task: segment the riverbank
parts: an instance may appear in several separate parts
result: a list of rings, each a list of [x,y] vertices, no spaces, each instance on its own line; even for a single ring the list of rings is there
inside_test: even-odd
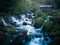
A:
[[[50,18],[50,19],[45,25],[43,29],[43,31],[47,33],[52,40],[51,44],[49,45],[60,45],[60,41],[59,43],[60,39],[60,12],[59,14],[60,11],[56,11],[53,13],[51,13],[52,18]]]

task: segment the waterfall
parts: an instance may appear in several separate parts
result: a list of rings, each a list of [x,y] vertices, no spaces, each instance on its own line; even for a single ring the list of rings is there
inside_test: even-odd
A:
[[[9,26],[6,21],[2,18],[2,22],[4,26]]]

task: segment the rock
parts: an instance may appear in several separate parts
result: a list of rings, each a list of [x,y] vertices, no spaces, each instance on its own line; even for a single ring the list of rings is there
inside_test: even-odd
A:
[[[40,28],[41,26],[41,25],[37,20],[34,25],[35,28]]]
[[[20,43],[24,43],[22,42],[26,39],[27,35],[27,30],[21,29],[21,31],[19,31],[15,36],[14,34],[13,45],[17,44],[15,45],[20,45]]]
[[[46,41],[48,41],[48,38],[45,38]]]
[[[11,22],[11,25],[15,26],[16,24],[16,22]]]
[[[27,17],[30,19],[32,19],[32,16],[30,15]]]
[[[27,25],[27,23],[25,22],[23,22],[23,25]]]
[[[35,20],[34,23],[34,27],[36,28],[40,28],[42,25],[44,21],[44,19],[39,18]]]
[[[34,25],[35,28],[39,28],[41,26],[37,24],[39,23],[37,23],[35,24]]]

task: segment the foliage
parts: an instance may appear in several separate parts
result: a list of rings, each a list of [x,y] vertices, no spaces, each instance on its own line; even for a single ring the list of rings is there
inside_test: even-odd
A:
[[[41,5],[34,0],[0,0],[0,5],[1,3],[0,7],[1,11],[0,9],[0,15],[5,15],[16,14],[20,14],[22,10],[23,13],[25,9],[25,11],[27,11],[31,10],[36,9],[36,11],[40,12],[38,10],[41,8],[39,6]]]
[[[52,4],[54,8],[58,8],[56,9],[60,8],[59,3],[60,5],[60,0],[49,0],[47,1],[51,3],[49,4]]]
[[[49,15],[46,13],[44,13],[40,11],[39,13],[36,13],[35,18],[34,18],[32,23],[35,25],[33,26],[40,27],[43,25],[45,18]]]
[[[49,20],[51,21],[46,22],[45,27],[44,25],[43,31],[48,33],[48,34],[52,40],[52,41],[51,45],[55,45],[60,44],[59,42],[60,38],[60,25],[59,21],[60,23],[59,13],[57,12],[51,15],[53,17]]]
[[[14,5],[15,7],[16,0],[15,1],[13,0],[0,0],[0,5],[1,3],[0,8],[1,9],[0,12],[6,12],[10,11],[13,7]]]

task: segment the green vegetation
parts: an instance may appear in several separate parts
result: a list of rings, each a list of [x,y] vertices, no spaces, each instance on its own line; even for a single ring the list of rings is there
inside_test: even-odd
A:
[[[50,15],[51,16],[52,16],[49,21],[46,22],[43,29],[43,32],[48,34],[52,40],[51,44],[49,45],[58,45],[56,44],[60,45],[60,41],[59,43],[60,39],[60,8],[59,3],[60,5],[60,0],[47,0],[49,1],[45,3],[49,4],[49,3],[53,5],[54,8],[53,9],[51,12],[41,13],[43,12],[36,13],[35,18],[34,20],[33,18],[33,23],[35,21],[39,22],[37,23],[36,24],[37,28],[39,24],[39,28],[43,23],[42,19],[43,20],[44,20],[46,16]],[[38,20],[39,21],[37,21],[37,20]]]
[[[46,13],[44,13],[40,11],[39,13],[36,13],[35,18],[34,18],[32,23],[33,23],[36,28],[37,26],[37,28],[42,26],[44,23],[45,18],[49,15]],[[36,24],[37,24],[37,25],[36,26]]]
[[[57,11],[51,15],[53,17],[49,19],[51,20],[47,22],[46,23],[43,29],[44,32],[48,33],[48,34],[52,40],[52,43],[49,45],[55,45],[59,44],[60,45],[59,41],[60,39],[60,16],[59,11]]]
[[[25,12],[33,9],[34,8],[38,9],[38,6],[40,6],[40,4],[38,4],[34,1],[30,0],[0,0],[0,5],[1,3],[0,7],[1,11],[0,9],[0,15],[4,15],[2,16],[6,15],[10,15],[15,14],[19,15],[21,13],[25,11]]]

